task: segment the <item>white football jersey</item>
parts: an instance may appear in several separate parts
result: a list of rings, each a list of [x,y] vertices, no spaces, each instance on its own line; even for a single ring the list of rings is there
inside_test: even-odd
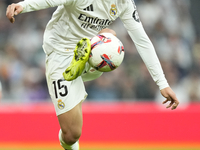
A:
[[[42,9],[55,6],[58,6],[57,10],[54,13],[51,19],[47,25],[44,35],[44,46],[47,51],[46,53],[48,54],[52,51],[58,51],[62,53],[66,53],[66,50],[74,51],[73,50],[76,44],[81,38],[85,37],[90,38],[97,34],[98,32],[107,27],[116,19],[119,17],[123,20],[128,29],[133,30],[141,25],[141,23],[134,20],[135,4],[130,0],[25,0],[24,2],[20,2],[24,9],[23,12],[28,12]]]
[[[139,18],[134,1],[132,0],[26,0],[18,3],[23,6],[23,11],[22,13],[58,6],[51,19],[47,25],[44,35],[44,39],[43,46],[46,54],[48,55],[54,51],[61,54],[66,55],[72,54],[77,42],[84,37],[91,38],[97,34],[98,32],[107,27],[115,20],[119,17],[123,23],[133,41],[134,42],[139,53],[146,65],[155,82],[156,82],[160,89],[162,89],[169,86],[166,80],[164,75],[159,61],[156,54],[153,46],[151,42],[145,32]]]

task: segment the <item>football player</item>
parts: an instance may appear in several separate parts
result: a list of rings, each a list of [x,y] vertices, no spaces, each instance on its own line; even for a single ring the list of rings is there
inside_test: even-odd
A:
[[[78,140],[81,135],[83,119],[82,118],[82,103],[87,96],[81,75],[83,74],[90,52],[90,41],[89,39],[96,35],[104,29],[110,27],[108,26],[118,18],[120,18],[128,32],[138,51],[150,73],[153,79],[159,87],[161,94],[167,99],[162,103],[171,102],[166,108],[176,109],[179,103],[178,99],[173,91],[170,87],[166,79],[153,45],[144,30],[136,9],[136,6],[133,0],[56,0],[26,0],[18,3],[14,3],[8,6],[6,14],[11,23],[15,22],[14,16],[19,14],[48,8],[57,6],[56,10],[53,14],[51,19],[47,25],[44,34],[43,48],[46,55],[46,76],[50,95],[55,108],[60,126],[59,138],[60,142],[64,149],[69,150],[78,150],[79,148]],[[92,79],[94,79],[102,74],[96,73],[96,76]]]

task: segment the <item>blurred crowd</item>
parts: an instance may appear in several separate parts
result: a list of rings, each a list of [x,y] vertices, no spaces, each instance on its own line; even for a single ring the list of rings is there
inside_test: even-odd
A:
[[[191,2],[187,0],[135,0],[140,18],[147,33],[155,47],[166,77],[171,87],[175,92],[179,100],[184,103],[200,101],[200,42],[199,37],[196,33],[190,10]],[[0,79],[2,87],[2,101],[24,102],[37,101],[50,101],[45,76],[45,54],[42,49],[42,42],[44,29],[52,14],[55,8],[51,8],[30,13],[22,14],[16,17],[16,22],[12,25],[7,19],[5,14],[7,5],[20,0],[0,0]],[[125,49],[125,57],[123,63],[114,71],[105,73],[98,79],[85,83],[88,94],[87,101],[157,101],[160,103],[164,100],[161,96],[158,88],[149,73],[127,32],[119,18],[118,20],[110,26],[117,32],[117,35],[124,45]]]

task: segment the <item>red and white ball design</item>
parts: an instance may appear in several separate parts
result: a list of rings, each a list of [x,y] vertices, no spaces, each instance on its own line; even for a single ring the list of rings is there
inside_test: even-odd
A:
[[[117,68],[122,62],[124,58],[124,47],[122,43],[117,37],[110,33],[103,33],[100,35],[94,36],[91,40],[91,51],[89,59],[89,64],[94,68],[99,71],[104,72],[108,72],[113,70]]]

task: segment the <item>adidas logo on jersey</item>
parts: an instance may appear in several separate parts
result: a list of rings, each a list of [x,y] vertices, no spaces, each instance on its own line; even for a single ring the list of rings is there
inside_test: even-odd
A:
[[[89,11],[93,11],[93,5],[92,4],[87,7],[82,10]]]

